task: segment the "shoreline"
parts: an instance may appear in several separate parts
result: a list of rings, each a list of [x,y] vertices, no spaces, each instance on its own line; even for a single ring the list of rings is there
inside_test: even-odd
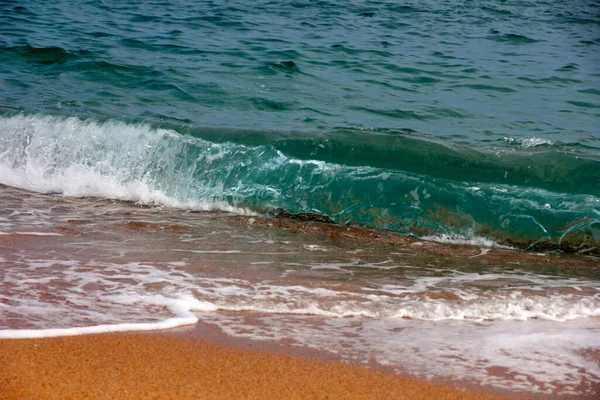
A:
[[[310,353],[287,354],[270,348],[265,350],[259,341],[254,348],[244,348],[238,344],[217,342],[214,337],[198,338],[192,333],[181,330],[170,331],[111,333],[40,339],[0,339],[0,399],[75,398],[183,399],[190,398],[328,398],[481,399],[495,399],[506,398],[490,393],[460,388],[333,361],[325,361]]]
[[[219,349],[238,350],[245,365],[258,357],[255,352],[272,354],[275,366],[290,358],[301,363],[333,363],[343,370],[357,368],[368,374],[381,374],[450,390],[454,387],[493,396],[523,396],[528,398],[593,399],[572,393],[600,393],[596,369],[588,369],[587,362],[598,364],[598,341],[578,339],[579,349],[564,348],[559,364],[573,375],[564,381],[565,369],[552,367],[556,349],[544,359],[521,345],[507,363],[502,361],[502,353],[488,353],[487,341],[471,341],[473,330],[457,329],[457,337],[448,334],[449,323],[417,329],[409,325],[406,335],[390,336],[407,327],[382,325],[372,331],[359,324],[346,326],[342,311],[335,314],[341,324],[319,330],[322,320],[318,313],[304,317],[307,341],[293,335],[302,325],[289,324],[287,310],[299,311],[306,300],[326,311],[335,304],[358,300],[369,311],[373,293],[389,316],[388,294],[402,304],[405,297],[386,291],[386,283],[415,294],[407,300],[429,304],[448,304],[452,312],[467,309],[455,292],[462,287],[478,296],[484,290],[499,291],[501,299],[509,299],[502,286],[532,289],[514,302],[519,307],[527,299],[538,299],[537,286],[559,282],[563,292],[551,291],[552,299],[574,293],[584,300],[597,289],[598,265],[592,257],[588,257],[437,243],[362,228],[280,218],[263,218],[203,212],[192,217],[176,210],[159,210],[103,200],[67,199],[24,193],[32,212],[0,238],[9,284],[3,291],[8,318],[3,321],[8,329],[55,326],[64,315],[74,320],[65,326],[82,326],[103,321],[83,316],[122,313],[117,322],[135,315],[135,323],[181,315],[167,308],[165,301],[179,300],[174,294],[196,293],[194,301],[225,305],[219,313],[232,315],[171,329],[39,339],[0,339],[0,398],[50,398],[15,391],[24,388],[59,387],[63,390],[90,390],[87,376],[105,375],[115,368],[132,376],[131,381],[155,381],[145,365],[134,361],[141,353],[166,383],[173,379],[170,364],[177,366],[176,376],[195,366],[185,354],[177,356],[179,346],[190,348],[189,354],[203,354],[212,348],[211,364],[203,369],[219,367]],[[10,313],[20,299],[42,302],[48,312]],[[459,278],[456,284],[433,284],[414,291],[412,283],[432,276],[443,283],[446,276]],[[348,328],[345,341],[327,341],[318,334],[336,335],[342,325]],[[431,333],[455,339],[430,348],[427,339]],[[201,381],[214,388],[220,385],[201,376],[190,376],[179,385],[186,388],[189,381]],[[288,367],[277,379],[294,388],[302,384],[283,373],[297,367]],[[22,195],[9,196],[8,206],[21,211]],[[254,315],[266,309],[281,317],[262,321]],[[191,312],[204,308],[183,298],[181,308]],[[128,380],[115,389],[139,393],[145,386],[130,387]],[[130,307],[145,294],[157,295],[160,299]],[[594,337],[586,329],[574,328],[575,338]],[[259,362],[254,381],[269,379]],[[267,301],[253,306],[264,295],[275,304],[284,303],[278,311]],[[105,294],[125,296],[117,302],[103,301]],[[156,344],[174,354],[166,362]],[[514,342],[509,340],[497,349],[511,351]],[[333,385],[346,371],[328,375]],[[314,294],[321,288],[328,292],[324,301]],[[382,332],[393,339],[379,347]],[[519,360],[531,361],[528,368],[513,363]],[[576,288],[568,276],[584,280]],[[103,360],[91,371],[89,361]],[[498,380],[518,383],[493,386]],[[410,350],[412,341],[418,342],[418,350]],[[323,383],[317,392],[328,394]],[[567,364],[574,353],[577,364]],[[66,387],[77,378],[77,387]],[[289,334],[276,334],[283,327]],[[131,288],[139,290],[130,298]],[[579,305],[570,303],[561,310]],[[527,330],[518,330],[522,339]],[[294,292],[296,285],[305,291]],[[174,287],[163,291],[163,285]]]
[[[500,388],[477,380],[444,378],[439,376],[423,377],[418,376],[406,365],[386,366],[371,359],[359,363],[341,355],[295,344],[287,341],[269,341],[228,335],[214,325],[200,321],[198,323],[162,331],[150,331],[149,335],[153,333],[160,335],[171,336],[180,339],[204,342],[237,349],[262,352],[309,361],[332,363],[344,366],[354,367],[371,372],[384,374],[416,381],[425,384],[431,384],[479,394],[480,398],[485,398],[490,395],[494,398],[513,399],[517,398],[534,399],[595,400],[595,395],[571,394],[551,394],[540,392],[521,391],[517,389]],[[600,351],[591,348],[589,349],[590,361],[600,362]],[[510,372],[494,371],[508,379],[512,379]],[[600,386],[596,391],[600,391]]]

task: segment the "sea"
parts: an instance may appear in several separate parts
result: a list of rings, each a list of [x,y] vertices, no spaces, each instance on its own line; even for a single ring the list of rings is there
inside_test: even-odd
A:
[[[305,348],[349,362],[435,380],[473,385],[519,395],[593,399],[600,394],[600,2],[596,0],[249,1],[123,0],[0,1],[0,338],[35,338],[119,331],[156,330],[204,324],[232,337]]]

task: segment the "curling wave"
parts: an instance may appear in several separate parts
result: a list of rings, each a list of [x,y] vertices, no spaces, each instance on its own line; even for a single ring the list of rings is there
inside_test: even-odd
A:
[[[504,243],[540,249],[560,248],[594,254],[600,242],[600,198],[597,193],[600,176],[599,162],[592,157],[567,157],[561,150],[553,153],[543,148],[532,156],[521,156],[509,147],[504,158],[401,135],[385,132],[362,134],[355,131],[338,130],[326,136],[295,137],[291,134],[156,126],[112,120],[85,120],[77,118],[36,115],[0,116],[0,183],[33,191],[59,193],[68,196],[91,196],[204,210],[217,209],[243,213],[266,212],[279,207],[289,211],[324,214],[341,224],[355,224],[422,236],[442,235],[468,237],[486,236]],[[529,169],[523,162],[533,157],[540,158]],[[545,177],[535,186],[535,176]],[[552,163],[555,172],[545,171]]]

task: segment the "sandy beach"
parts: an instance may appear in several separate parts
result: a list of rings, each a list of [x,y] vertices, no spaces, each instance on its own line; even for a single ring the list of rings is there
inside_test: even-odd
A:
[[[341,399],[494,399],[496,396],[378,372],[340,363],[321,361],[257,350],[249,350],[167,334],[153,333],[119,333],[55,338],[0,341],[0,398],[5,399],[192,399],[232,399],[236,398],[253,399],[284,398]]]

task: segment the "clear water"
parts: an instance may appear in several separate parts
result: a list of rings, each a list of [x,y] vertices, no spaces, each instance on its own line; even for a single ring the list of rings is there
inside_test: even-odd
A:
[[[0,7],[1,36],[0,135],[0,183],[32,189],[137,200],[144,197],[134,190],[114,195],[102,189],[105,179],[123,186],[137,185],[162,194],[164,203],[211,203],[265,212],[274,209],[325,214],[340,223],[352,223],[417,235],[482,235],[518,245],[576,250],[597,245],[600,203],[599,55],[598,2],[505,1],[349,2],[307,1],[287,2],[132,2],[60,1],[56,2],[4,2]],[[101,180],[83,185],[73,171],[84,169]]]

